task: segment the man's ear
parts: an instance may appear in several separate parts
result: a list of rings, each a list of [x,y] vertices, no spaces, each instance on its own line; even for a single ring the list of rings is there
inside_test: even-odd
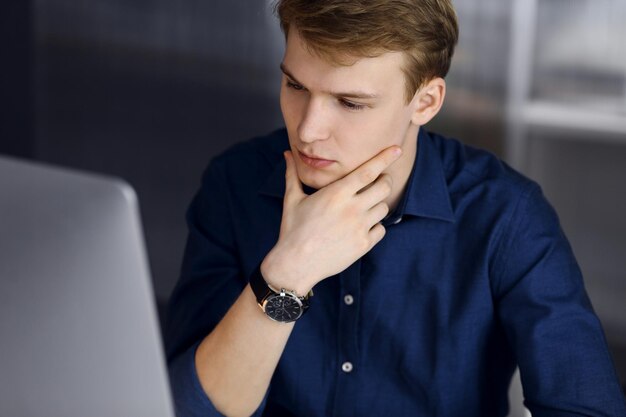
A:
[[[411,120],[413,124],[420,126],[424,125],[430,121],[441,109],[445,97],[446,89],[446,84],[444,79],[438,77],[431,80],[416,92],[410,104],[412,113],[412,117]]]

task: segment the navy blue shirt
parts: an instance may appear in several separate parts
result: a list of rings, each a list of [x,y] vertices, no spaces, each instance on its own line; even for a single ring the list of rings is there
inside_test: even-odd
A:
[[[278,365],[265,398],[255,416],[406,416],[475,417],[506,416],[508,409],[507,390],[516,365],[520,368],[526,405],[534,416],[626,416],[626,408],[601,327],[586,295],[580,271],[554,211],[537,184],[519,174],[492,155],[420,129],[416,161],[404,195],[396,211],[385,222],[387,233],[382,242],[344,271],[317,284],[309,311],[297,322]],[[285,129],[236,146],[212,161],[187,214],[189,233],[181,277],[171,299],[166,344],[173,391],[179,417],[220,415],[202,390],[194,366],[194,353],[200,341],[214,328],[245,287],[249,276],[277,241],[281,218],[285,168],[282,152],[289,148]]]

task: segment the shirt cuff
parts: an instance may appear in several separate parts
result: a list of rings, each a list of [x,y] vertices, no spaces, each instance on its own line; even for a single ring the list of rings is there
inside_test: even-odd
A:
[[[168,369],[169,369],[170,383],[177,417],[225,417],[215,407],[206,394],[200,383],[195,364],[195,357],[196,351],[201,341],[193,345],[181,355],[170,363]],[[267,392],[260,406],[251,417],[261,417],[265,408],[267,400]]]

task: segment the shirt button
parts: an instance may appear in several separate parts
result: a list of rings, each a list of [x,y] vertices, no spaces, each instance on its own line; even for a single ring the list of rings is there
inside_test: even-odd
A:
[[[354,303],[354,299],[352,295],[348,294],[344,296],[344,301],[346,305],[352,305]]]
[[[346,373],[350,373],[353,369],[353,364],[350,362],[344,362],[342,365],[342,371]]]

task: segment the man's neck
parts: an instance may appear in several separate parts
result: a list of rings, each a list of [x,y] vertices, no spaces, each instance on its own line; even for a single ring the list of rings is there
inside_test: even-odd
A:
[[[390,196],[385,200],[389,207],[391,213],[396,209],[404,194],[415,162],[418,145],[417,138],[420,126],[411,125],[407,131],[402,149],[403,149],[403,154],[386,172],[391,175],[393,181],[392,192]]]

